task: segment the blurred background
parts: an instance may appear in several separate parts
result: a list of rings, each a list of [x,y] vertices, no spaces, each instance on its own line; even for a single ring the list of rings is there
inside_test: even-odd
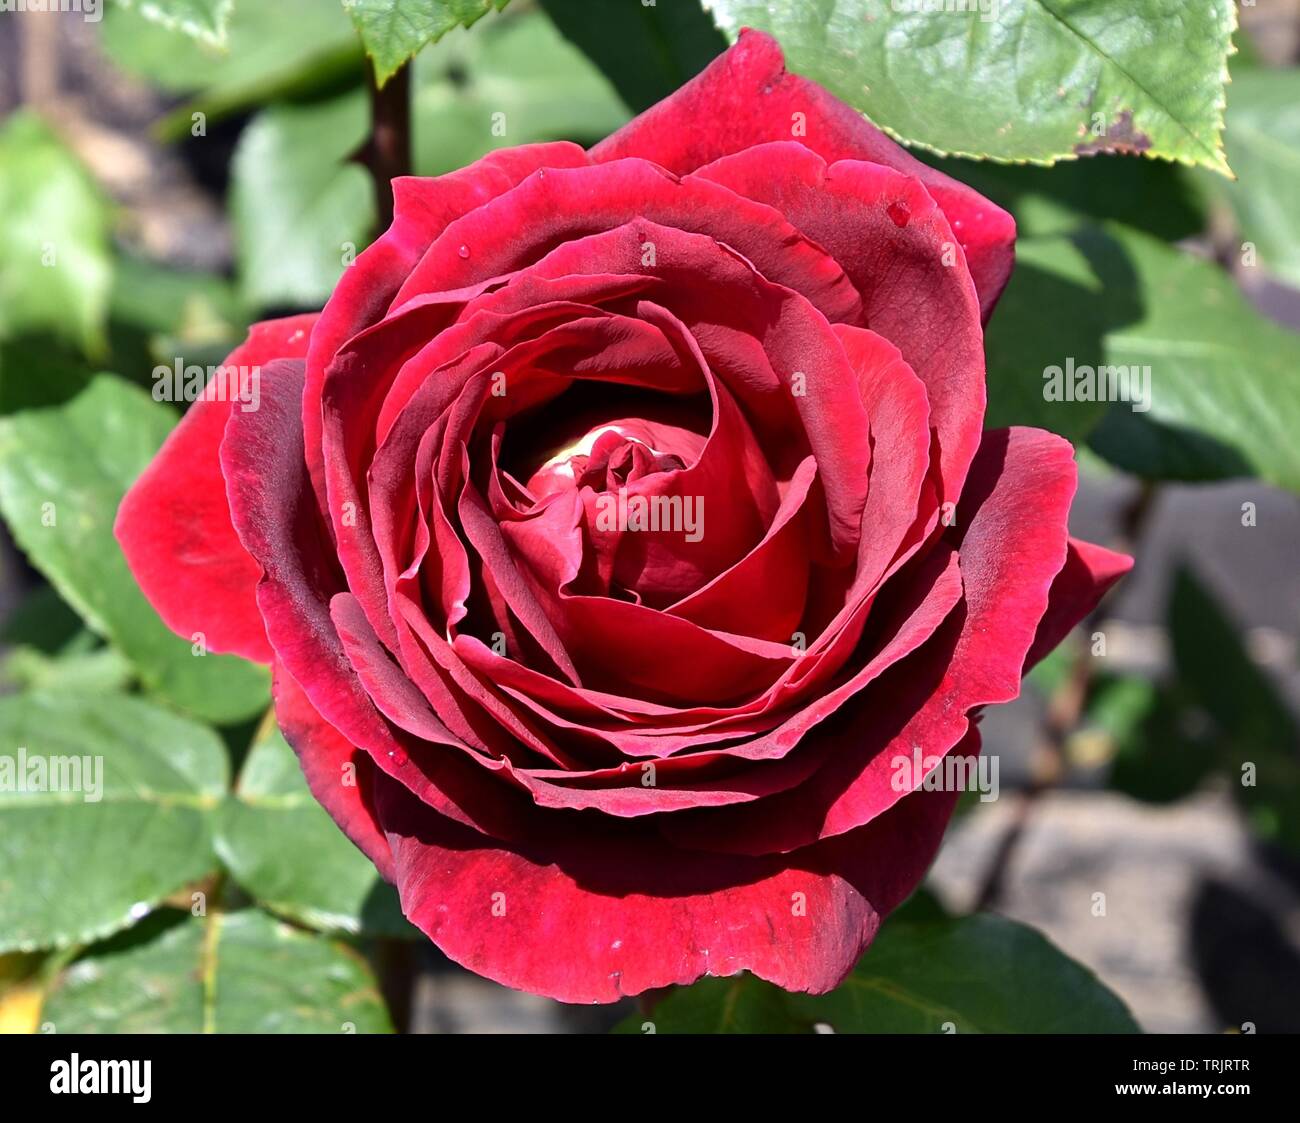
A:
[[[984,750],[1000,756],[1001,799],[965,802],[930,877],[929,888],[954,913],[986,907],[1038,927],[1115,990],[1147,1031],[1219,1032],[1251,1022],[1260,1031],[1300,1031],[1300,564],[1300,505],[1294,492],[1251,478],[1181,482],[1134,463],[1124,428],[1103,422],[1080,453],[1084,479],[1072,522],[1074,534],[1135,553],[1137,570],[1029,681],[1021,699],[984,716]],[[156,363],[219,363],[253,319],[321,306],[345,263],[373,234],[376,210],[368,176],[355,160],[368,129],[364,54],[349,19],[335,0],[244,1],[230,16],[228,52],[159,27],[132,8],[109,3],[99,23],[66,14],[0,13],[0,415],[62,404],[103,369],[149,388]],[[1300,331],[1300,0],[1263,0],[1242,8],[1228,104],[1228,152],[1241,180],[1130,156],[1099,156],[1048,170],[947,160],[942,165],[1014,211],[1025,234],[1051,235],[1064,215],[1124,224],[1220,267],[1264,318]],[[417,55],[411,76],[415,171],[430,176],[465,165],[498,145],[562,138],[593,144],[641,109],[633,71],[615,85],[574,41],[622,34],[611,5],[517,1],[468,30],[458,28]],[[0,674],[7,692],[138,688],[112,628],[92,634],[6,533],[0,544]],[[606,1027],[627,1011],[573,1009],[491,985],[447,963],[427,942],[384,938],[366,947],[398,1025],[420,1032],[559,1032]],[[237,766],[258,734],[255,705],[207,714]],[[57,227],[66,267],[39,278],[17,266],[19,247]],[[691,22],[691,50],[677,53],[680,82],[726,45]],[[1006,345],[995,332],[1032,294],[1013,285],[990,340],[990,379]],[[1026,379],[1035,394],[1042,363],[1019,352],[999,377]],[[43,955],[8,956],[10,976],[36,978]],[[1242,785],[1242,764],[1267,761],[1268,784]],[[276,915],[311,923],[287,890]],[[1262,269],[1241,250],[1251,238],[1273,255]],[[1239,67],[1252,97],[1235,113]],[[497,112],[510,122],[504,140],[491,129]],[[68,439],[94,442],[93,427]],[[1086,311],[1055,308],[1068,321]]]

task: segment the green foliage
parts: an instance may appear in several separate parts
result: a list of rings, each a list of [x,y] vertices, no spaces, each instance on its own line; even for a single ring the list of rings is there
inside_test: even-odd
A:
[[[223,47],[226,42],[227,26],[234,0],[114,0],[123,8],[138,12],[139,16],[170,32],[178,32],[215,47]]]
[[[1167,241],[1176,241],[1202,233],[1208,220],[1203,195],[1185,169],[1175,164],[1129,156],[1101,154],[1050,166],[1015,165],[967,159],[927,157],[927,161],[962,182],[968,184],[1016,215],[1018,238],[1069,233],[1084,219],[1119,222]],[[1204,172],[1204,178],[1218,184],[1228,184],[1222,177]]]
[[[649,6],[639,3],[622,3],[602,8],[599,19],[593,19],[589,0],[542,0],[542,7],[558,29],[601,68],[628,107],[638,113],[666,97],[698,73],[728,46],[725,39],[696,2],[671,2]]]
[[[1219,267],[1117,223],[1090,225],[1077,222],[1070,233],[1022,239],[1017,249],[1018,267],[986,335],[989,395],[986,425],[1029,424],[1047,428],[1077,441],[1089,436],[1092,448],[1115,466],[1150,479],[1204,481],[1251,475],[1300,491],[1300,454],[1290,436],[1300,425],[1300,338],[1254,311]],[[1131,401],[1051,401],[1045,397],[1047,367],[1065,368],[1068,358],[1078,366],[1149,368],[1149,409],[1135,410]]]
[[[1222,749],[1201,722],[1196,720],[1193,701],[1178,684],[1153,683],[1139,678],[1108,677],[1097,682],[1089,702],[1084,728],[1076,737],[1087,737],[1099,733],[1109,739],[1113,761],[1108,785],[1113,789],[1148,802],[1167,803],[1195,793],[1215,767]]]
[[[594,143],[624,123],[628,114],[606,78],[561,36],[540,12],[510,12],[465,36],[452,36],[422,53],[415,65],[413,102],[414,162],[418,174],[437,175],[463,167],[498,147],[562,139]]]
[[[191,135],[196,111],[204,114],[204,127],[221,118],[281,98],[318,95],[345,83],[358,83],[364,75],[364,54],[345,12],[335,0],[277,0],[238,3],[231,14],[225,48],[179,36],[148,20],[136,11],[110,7],[103,22],[102,41],[114,65],[172,94],[195,96],[162,119],[158,130],[167,139]]]
[[[172,916],[141,926],[126,937],[93,948],[58,979],[45,1003],[41,1020],[59,1033],[391,1033],[391,1026],[374,980],[364,961],[347,947],[294,930],[255,910],[229,912],[214,910],[205,917]]]
[[[108,210],[100,192],[84,168],[41,119],[29,112],[18,112],[0,130],[0,341],[34,330],[46,330],[73,341],[90,353],[101,352],[111,276]]]
[[[211,842],[212,814],[227,786],[227,761],[220,741],[209,729],[136,698],[96,692],[77,694],[63,687],[53,694],[29,693],[0,699],[0,780],[0,840],[0,951],[70,946],[105,935],[132,923],[165,897],[216,868]],[[55,768],[64,783],[56,787]]]
[[[195,655],[188,640],[169,632],[143,597],[112,534],[113,519],[124,492],[153,457],[175,421],[175,413],[116,377],[101,374],[66,404],[21,412],[0,420],[0,510],[16,540],[32,562],[95,632],[111,642],[136,666],[145,685],[161,699],[193,715],[213,721],[231,721],[265,708],[270,686],[266,670],[241,659],[218,654]]]
[[[1260,266],[1292,286],[1300,286],[1300,191],[1296,191],[1296,178],[1300,168],[1300,71],[1290,70],[1253,70],[1234,76],[1228,112],[1227,144],[1229,157],[1239,177],[1235,183],[1212,181],[1212,189],[1231,206],[1237,221],[1240,241],[1254,244]]]
[[[921,4],[895,5],[884,0],[818,0],[814,3],[775,5],[758,0],[703,0],[719,25],[733,40],[747,26],[769,31],[783,44],[789,69],[818,81],[897,138],[939,152],[1005,161],[1047,164],[1095,151],[1138,152],[1229,173],[1221,142],[1225,82],[1235,10],[1231,0],[1217,0],[1191,5],[1179,0],[999,0],[965,12],[927,12]]]
[[[159,365],[171,367],[179,356],[185,364],[216,367],[243,340],[250,317],[230,281],[210,273],[173,268],[133,256],[123,256],[117,261],[109,311],[109,332],[114,370],[129,372],[130,380],[152,388],[154,368]]]
[[[344,836],[309,791],[294,754],[273,722],[266,722],[243,765],[237,787],[221,808],[216,844],[219,855],[239,884],[263,905],[302,924],[351,934],[414,935],[416,931],[403,920],[394,889],[380,878],[371,862]]]
[[[358,92],[310,105],[277,105],[260,112],[242,132],[232,165],[231,213],[235,225],[240,294],[253,306],[286,305],[316,308],[326,300],[350,260],[364,248],[374,217],[373,189],[363,167],[347,159],[361,148],[369,128],[365,98]]]
[[[426,45],[437,41],[454,28],[471,26],[490,11],[503,9],[510,0],[343,0],[343,4],[359,33],[367,53],[372,60],[377,84],[381,86],[403,65]]]
[[[1222,739],[1218,762],[1226,774],[1235,796],[1259,834],[1300,851],[1300,728],[1276,686],[1250,658],[1232,621],[1191,571],[1183,567],[1176,575],[1169,605],[1169,624],[1175,670],[1193,699],[1207,712]]]
[[[1300,336],[1277,325],[1252,309],[1226,274],[1211,263],[1134,232],[1114,227],[1082,234],[1079,244],[1094,263],[1105,290],[1104,304],[1109,324],[1101,349],[1106,363],[1151,367],[1151,409],[1136,413],[1122,402],[1110,410],[1092,435],[1091,446],[1115,466],[1146,478],[1200,481],[1252,475],[1292,490],[1300,490],[1300,448],[1293,439],[1300,426]]]
[[[1017,247],[1017,267],[985,335],[988,402],[985,423],[990,429],[1018,423],[1049,429],[1077,442],[1083,439],[1107,412],[1107,403],[1094,401],[1048,401],[1045,396],[1044,370],[1065,364],[1067,356],[1075,356],[1078,362],[1100,363],[1108,323],[1109,299],[1104,280],[1084,249],[1067,235],[1054,235],[1022,240]]]
[[[55,657],[31,648],[18,648],[8,653],[0,665],[0,683],[22,690],[87,692],[92,691],[119,691],[127,688],[133,679],[133,670],[128,660],[114,648],[99,645],[91,633],[84,632],[85,645]]]
[[[851,975],[827,995],[788,994],[748,974],[702,981],[693,987],[672,992],[648,1016],[633,1015],[618,1028],[622,1033],[801,1033],[823,1025],[838,1033],[1131,1033],[1140,1031],[1122,1002],[1087,969],[1072,961],[1035,930],[997,916],[983,915],[953,919],[902,913],[887,923]]]
[[[688,988],[676,988],[655,1005],[651,1013],[630,1016],[615,1029],[616,1033],[745,1034],[782,1034],[811,1032],[811,1024],[797,1016],[783,991],[746,973],[726,978],[704,978]]]

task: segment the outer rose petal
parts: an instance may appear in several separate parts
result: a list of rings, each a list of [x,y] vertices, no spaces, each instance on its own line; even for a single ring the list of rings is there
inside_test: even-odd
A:
[[[286,739],[296,752],[311,792],[355,845],[375,864],[381,875],[391,882],[395,877],[391,851],[374,815],[373,804],[374,764],[365,752],[356,748],[320,716],[293,678],[277,664],[272,675],[276,719]]]
[[[1033,644],[1026,658],[1025,667],[1026,672],[1054,649],[1076,625],[1089,615],[1109,588],[1133,567],[1133,558],[1084,541],[1071,538],[1065,564],[1057,575],[1050,590],[1048,608],[1040,624]]]
[[[235,654],[269,664],[272,654],[256,604],[255,587],[262,571],[242,546],[232,524],[218,452],[233,403],[200,399],[193,404],[123,500],[117,514],[115,533],[137,582],[164,622],[176,633],[188,636],[202,630],[210,650]],[[318,315],[308,314],[253,324],[247,339],[224,360],[227,366],[260,366],[280,358],[303,358]],[[259,379],[259,393],[269,392],[267,381]]]
[[[786,856],[758,859],[681,851],[645,829],[602,828],[599,818],[575,831],[572,818],[556,825],[555,813],[537,812],[520,829],[527,842],[500,842],[461,827],[431,810],[384,776],[379,777],[375,803],[392,848],[403,912],[451,958],[481,975],[516,988],[570,1002],[610,1002],[660,986],[690,983],[704,975],[730,976],[745,969],[788,990],[824,993],[840,983],[874,936],[882,918],[915,888],[938,847],[957,793],[915,792],[865,828]],[[496,893],[504,894],[504,914],[492,914]],[[805,910],[791,908],[794,893],[804,893]]]
[[[967,186],[916,160],[860,114],[812,81],[787,73],[781,48],[771,36],[747,28],[736,43],[693,80],[594,147],[589,155],[598,162],[632,156],[651,160],[678,174],[686,174],[721,157],[767,141],[790,140],[792,113],[803,113],[808,135],[796,139],[831,162],[843,159],[863,160],[885,165],[920,180],[946,215],[964,251],[978,291],[983,318],[987,320],[1010,275],[1014,260],[1015,223],[1012,216]]]

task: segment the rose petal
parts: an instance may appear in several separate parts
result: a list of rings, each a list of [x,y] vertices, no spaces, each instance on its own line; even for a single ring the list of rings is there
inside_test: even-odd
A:
[[[1027,671],[1058,645],[1073,628],[1091,613],[1102,597],[1113,584],[1133,568],[1133,558],[1084,541],[1071,538],[1065,563],[1052,584],[1047,611],[1041,621],[1023,669]]]
[[[797,140],[829,162],[845,159],[863,160],[889,167],[919,180],[945,213],[962,248],[978,291],[983,317],[987,320],[1010,275],[1014,260],[1015,223],[1012,216],[969,187],[919,162],[857,112],[813,82],[787,72],[778,42],[760,31],[744,30],[736,44],[685,85],[591,149],[591,159],[597,163],[635,156],[653,161],[681,176],[721,157],[770,141],[790,141],[794,121],[801,120],[807,129]]]
[[[120,503],[114,530],[131,570],[148,600],[171,630],[187,637],[202,631],[209,651],[234,653],[265,664],[273,657],[254,596],[260,568],[243,547],[232,525],[218,450],[234,404],[227,400],[198,398]],[[224,367],[259,367],[279,358],[302,358],[318,316],[312,314],[262,322],[251,326],[247,340],[227,356]],[[259,376],[259,399],[274,391],[274,387]]]
[[[381,875],[390,882],[394,880],[392,856],[385,834],[378,827],[373,807],[374,764],[367,754],[356,748],[333,727],[322,718],[290,675],[278,663],[273,670],[273,692],[276,720],[287,742],[294,748],[312,794],[351,840],[377,867]]]
[[[948,753],[967,733],[970,712],[979,705],[1008,701],[1019,694],[1023,663],[1048,604],[1048,592],[1066,556],[1066,518],[1077,481],[1070,444],[1040,430],[1014,428],[986,432],[954,527],[965,593],[964,610],[950,619],[931,642],[857,698],[858,723],[849,714],[815,744],[827,763],[800,788],[753,804],[673,818],[664,829],[677,842],[723,852],[757,854],[797,849],[819,839],[850,831],[880,815],[902,797],[891,782],[895,756],[910,758],[917,748],[929,759]]]
[[[457,963],[503,984],[569,1002],[610,1002],[657,987],[689,983],[706,974],[729,977],[745,969],[788,990],[825,993],[841,982],[877,931],[881,918],[915,887],[937,848],[955,799],[950,793],[915,792],[884,817],[856,832],[784,858],[753,859],[676,850],[647,827],[588,820],[581,829],[552,812],[535,811],[515,824],[514,841],[504,833],[492,838],[458,826],[421,805],[400,786],[381,777],[378,804],[394,857],[403,912]]]
[[[980,440],[986,401],[983,342],[976,299],[969,277],[950,256],[952,234],[947,220],[917,181],[885,167],[859,161],[844,161],[828,166],[818,155],[792,142],[760,146],[719,160],[696,173],[749,197],[776,202],[798,228],[822,245],[841,264],[862,295],[866,325],[896,347],[925,384],[940,448],[944,500],[956,500]]]

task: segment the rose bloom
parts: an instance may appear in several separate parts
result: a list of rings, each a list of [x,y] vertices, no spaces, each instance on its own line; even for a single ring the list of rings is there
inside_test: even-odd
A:
[[[393,226],[347,269],[323,312],[256,324],[227,364],[261,367],[260,409],[200,399],[123,501],[116,533],[144,592],[173,630],[273,667],[276,715],[316,798],[399,891],[404,913],[451,958],[492,980],[570,1002],[607,1002],[651,988],[748,970],[787,989],[824,992],[839,983],[933,858],[958,793],[897,784],[897,759],[977,753],[979,708],[1016,697],[1023,672],[1089,611],[1130,560],[1067,535],[1076,469],[1068,442],[1033,428],[986,431],[982,327],[1013,267],[1014,220],[984,197],[918,162],[821,87],[786,72],[775,41],[750,31],[702,74],[590,151],[566,142],[502,149],[446,177],[396,179]]]

